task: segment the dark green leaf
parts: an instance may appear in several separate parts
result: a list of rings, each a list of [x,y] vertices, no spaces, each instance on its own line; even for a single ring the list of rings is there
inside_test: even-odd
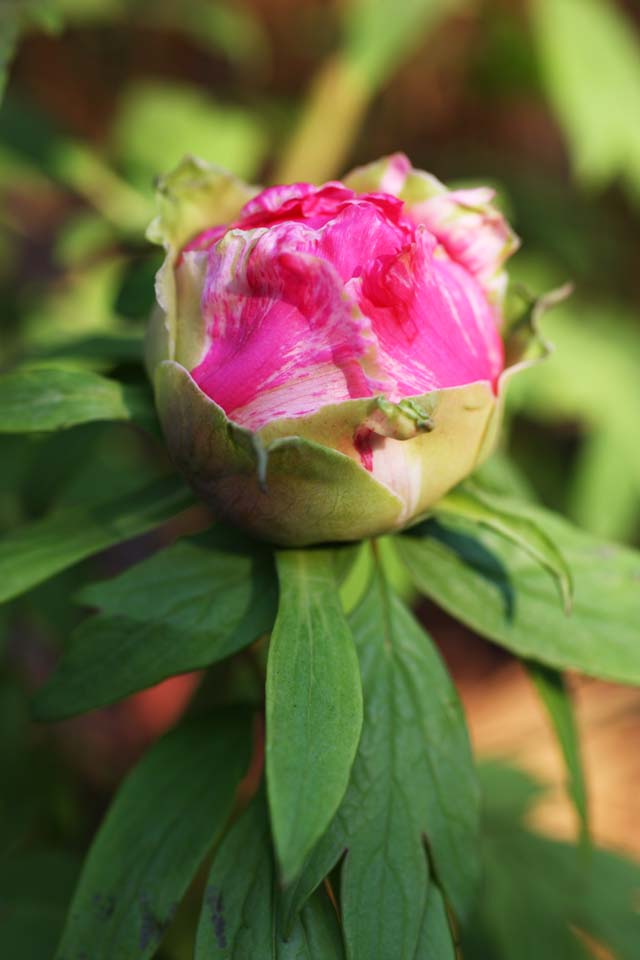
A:
[[[35,346],[30,352],[30,356],[40,359],[82,359],[100,361],[113,365],[117,363],[124,363],[141,362],[143,354],[143,342],[141,336],[137,334],[93,334],[77,338],[64,340],[59,343]]]
[[[3,954],[16,960],[42,960],[53,955],[61,934],[67,908],[79,870],[79,864],[75,858],[54,850],[41,850],[3,858],[0,862],[0,942]]]
[[[414,960],[456,960],[456,950],[448,920],[445,902],[441,892],[435,883],[430,886],[423,920],[421,926]]]
[[[149,390],[141,387],[127,386],[89,371],[63,368],[33,368],[11,372],[0,377],[0,433],[17,433],[46,431],[69,428],[77,424],[93,421],[150,419],[152,407]]]
[[[620,960],[634,960],[640,940],[640,919],[635,909],[640,883],[640,866],[604,850],[584,848],[551,840],[525,830],[519,820],[523,812],[518,802],[505,803],[505,779],[496,765],[482,771],[485,804],[484,841],[484,879],[476,911],[463,935],[463,955],[470,960],[514,960],[538,960],[542,957],[586,960],[594,955],[580,940],[576,931],[583,931],[605,947]],[[529,780],[529,796],[535,796],[536,788]],[[516,774],[523,782],[524,774]]]
[[[193,497],[179,477],[171,476],[157,481],[128,495],[112,500],[57,511],[42,520],[12,532],[0,540],[0,602],[10,599],[83,559],[112,545],[139,535],[162,524],[193,504]]]
[[[277,562],[280,585],[280,603],[269,651],[266,693],[266,770],[274,838],[283,876],[288,882],[296,875],[316,841],[323,834],[345,793],[362,726],[362,696],[357,657],[349,627],[341,607],[330,550],[290,550],[277,553]]]
[[[571,699],[562,674],[553,669],[531,661],[525,661],[524,665],[547,711],[562,753],[568,776],[568,790],[574,805],[578,819],[582,841],[588,841],[589,831],[587,794],[580,752],[579,736],[576,726]]]
[[[248,645],[272,627],[277,606],[277,585],[270,552],[228,530],[215,528],[210,534],[176,543],[111,580],[85,588],[79,596],[84,603],[101,608],[102,613],[83,622],[73,635],[54,676],[35,699],[34,709],[38,719],[58,719],[111,703],[129,694],[152,685],[172,675],[206,667]]]
[[[346,850],[340,889],[345,935],[351,960],[414,960],[422,934],[423,915],[435,886],[430,881],[425,839],[438,879],[457,913],[463,916],[468,910],[477,875],[477,840],[479,798],[465,723],[455,689],[431,641],[378,575],[351,619],[362,671],[365,713],[362,737],[347,794],[330,828],[310,858],[297,884],[287,894],[288,914],[290,918]]]
[[[279,891],[265,801],[259,795],[233,827],[216,853],[207,882],[197,936],[195,960],[264,960],[268,957],[274,960],[341,960],[344,956],[344,948],[335,911],[323,889],[318,890],[305,906],[296,920],[285,942],[280,933],[278,921]]]
[[[417,588],[470,628],[522,656],[560,668],[572,668],[588,674],[625,683],[640,682],[640,553],[604,542],[580,531],[548,511],[531,507],[539,526],[558,544],[572,572],[575,591],[571,616],[564,616],[548,574],[527,554],[494,532],[460,521],[445,524],[433,520],[392,541],[412,575]]]
[[[205,854],[228,819],[237,785],[248,763],[250,739],[250,716],[237,713],[222,712],[184,724],[155,745],[123,784],[98,833],[85,864],[56,957],[61,960],[85,956],[95,960],[142,960],[154,955],[165,930]]]
[[[535,521],[535,515],[530,509],[529,504],[506,498],[489,492],[474,484],[468,483],[452,491],[439,501],[434,508],[435,516],[460,518],[488,527],[513,542],[549,571],[556,580],[566,613],[570,613],[572,598],[572,585],[571,572],[562,554],[555,543]]]

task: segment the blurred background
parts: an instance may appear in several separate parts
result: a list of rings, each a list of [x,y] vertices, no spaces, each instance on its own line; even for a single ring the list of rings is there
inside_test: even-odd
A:
[[[153,299],[153,277],[162,257],[143,237],[153,211],[153,179],[191,152],[256,182],[328,179],[386,153],[403,150],[415,164],[450,184],[490,183],[523,242],[510,270],[514,280],[539,293],[571,280],[576,292],[544,321],[544,332],[557,346],[552,358],[513,383],[503,451],[484,469],[486,482],[553,507],[596,534],[638,545],[640,536],[640,9],[634,0],[166,0],[0,0],[0,59],[10,64],[0,112],[0,366],[56,360],[101,370],[101,337],[117,338],[122,375],[139,376],[140,339]],[[70,601],[83,583],[120,570],[181,531],[166,528],[75,567],[1,610],[0,723],[0,863],[0,894],[12,908],[0,917],[0,935],[17,937],[10,960],[48,960],[81,856],[116,784],[149,740],[179,716],[197,681],[188,677],[46,732],[29,724],[27,693],[44,678],[82,610]],[[422,613],[445,654],[463,697],[478,754],[504,758],[551,785],[528,815],[529,823],[553,837],[575,838],[575,822],[563,792],[563,766],[541,708],[516,662],[426,606]],[[164,454],[126,427],[76,427],[56,437],[2,438],[0,522],[5,529],[39,517],[52,507],[126,489],[156,469]],[[597,842],[630,856],[639,856],[640,696],[636,691],[572,677]],[[182,958],[180,915],[163,956]],[[594,940],[587,948],[596,956],[613,956]],[[510,956],[495,946],[478,958]],[[494,771],[487,781],[511,789]]]

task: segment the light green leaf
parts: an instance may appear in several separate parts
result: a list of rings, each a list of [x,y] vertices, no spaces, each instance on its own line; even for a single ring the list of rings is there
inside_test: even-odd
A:
[[[586,183],[601,187],[618,177],[624,178],[636,197],[640,198],[640,126],[635,120],[640,114],[640,44],[634,23],[613,0],[535,0],[532,6],[534,34],[538,48],[543,77],[550,99],[567,137],[577,173]]]
[[[220,834],[230,814],[237,785],[248,764],[250,740],[250,715],[222,711],[184,724],[157,743],[124,782],[96,837],[85,864],[56,956],[57,960],[86,956],[94,960],[144,960],[154,955],[180,901],[214,839]]]
[[[531,661],[524,661],[524,665],[546,709],[563,756],[568,776],[568,791],[573,802],[579,822],[580,836],[583,842],[589,842],[588,799],[580,752],[579,736],[576,726],[571,699],[562,674],[553,669]]]
[[[640,682],[640,553],[605,542],[580,531],[546,509],[531,507],[531,513],[542,530],[558,544],[573,574],[575,592],[571,616],[565,616],[558,603],[555,588],[545,570],[525,552],[496,533],[459,520],[451,522],[430,521],[393,541],[419,590],[472,629],[521,656],[559,668],[571,668],[593,676],[629,683]]]
[[[568,511],[579,527],[604,538],[630,540],[635,532],[640,502],[640,465],[629,441],[628,424],[616,417],[608,417],[603,427],[597,427],[583,439],[576,461],[575,471],[569,491]],[[625,383],[621,382],[619,392],[621,402],[631,407],[625,417],[631,419],[634,402],[631,393],[624,393]]]
[[[7,534],[0,542],[0,602],[10,599],[83,559],[112,545],[132,538],[159,526],[193,504],[193,497],[179,477],[171,476],[154,482],[123,497],[59,510],[34,523]]]
[[[492,529],[517,545],[548,570],[557,583],[566,613],[571,612],[572,586],[571,572],[565,559],[555,543],[537,523],[527,503],[509,499],[489,492],[475,484],[468,482],[452,491],[438,502],[434,508],[435,516],[462,518]]]
[[[395,67],[410,53],[441,20],[465,4],[465,0],[404,0],[401,6],[391,0],[351,0],[345,6],[346,53],[350,61],[363,72],[374,89],[378,87]]]
[[[276,616],[277,584],[270,551],[232,531],[215,528],[210,534],[176,543],[111,580],[85,588],[79,596],[84,603],[101,608],[101,613],[84,621],[73,634],[56,671],[34,701],[34,712],[39,720],[58,719],[109,704],[133,692],[149,687],[172,675],[207,667],[253,642],[270,629]]]
[[[509,397],[512,408],[546,423],[574,422],[580,426],[584,438],[570,482],[568,509],[572,520],[595,535],[620,540],[628,539],[636,523],[640,501],[640,445],[628,442],[636,430],[636,412],[640,404],[640,378],[636,375],[640,364],[640,348],[636,320],[632,313],[608,302],[586,302],[573,298],[555,310],[552,334],[556,350],[546,361],[511,383]],[[530,262],[525,272],[525,282],[532,284],[552,283],[555,278],[539,275]]]
[[[332,824],[309,859],[297,883],[286,894],[287,917],[291,917],[346,850],[341,881],[344,932],[350,960],[423,960],[417,945],[424,943],[423,916],[435,887],[431,877],[424,839],[439,881],[458,916],[467,914],[478,873],[478,841],[479,797],[463,713],[451,680],[430,640],[400,601],[377,575],[351,620],[361,665],[365,712],[362,736],[347,794]]]
[[[333,569],[331,551],[319,550],[278,551],[277,563],[280,586],[280,603],[269,651],[266,691],[266,765],[269,799],[275,844],[283,877],[288,883],[293,879],[316,842],[326,829],[345,793],[362,726],[362,696],[357,657],[349,627],[342,610]]]
[[[324,889],[318,890],[301,911],[285,941],[278,926],[279,891],[265,802],[261,793],[234,825],[216,853],[207,882],[196,942],[195,960],[289,960],[341,960],[344,956],[344,948],[335,911]]]
[[[114,131],[117,151],[140,186],[150,188],[158,169],[170,170],[182,160],[186,152],[204,158],[244,178],[254,177],[263,160],[267,144],[264,127],[257,114],[251,114],[245,109],[223,105],[197,87],[157,82],[130,86],[122,100]]]
[[[0,377],[0,433],[21,433],[57,430],[92,421],[106,421],[151,419],[153,408],[150,392],[147,388],[124,385],[89,371],[60,368],[37,368],[13,371]]]

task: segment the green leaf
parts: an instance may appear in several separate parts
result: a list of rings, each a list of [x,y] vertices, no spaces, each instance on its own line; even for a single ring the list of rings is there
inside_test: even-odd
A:
[[[579,736],[576,726],[571,699],[562,674],[553,669],[531,661],[524,661],[524,665],[546,709],[563,756],[568,776],[568,790],[577,814],[582,842],[589,842],[589,831],[588,804],[586,787],[580,752]]]
[[[133,333],[128,334],[122,333],[118,334],[105,332],[78,337],[70,337],[55,343],[36,344],[29,352],[29,357],[39,360],[78,359],[98,361],[111,366],[121,363],[141,363],[143,352],[143,342],[140,335]]]
[[[505,778],[498,766],[481,767],[485,815],[483,834],[484,858],[484,879],[476,911],[468,926],[463,931],[462,944],[465,960],[513,960],[515,944],[517,960],[537,960],[541,957],[586,960],[594,955],[579,939],[576,931],[585,931],[619,960],[634,960],[640,940],[640,922],[635,905],[640,884],[640,865],[607,851],[596,849],[584,850],[573,845],[550,840],[525,830],[519,821],[525,810],[516,803],[505,803]],[[516,777],[528,782],[530,797],[535,796],[536,786],[520,772]],[[516,788],[520,796],[526,786]]]
[[[94,960],[143,960],[154,955],[180,901],[210,846],[222,830],[230,814],[237,785],[248,764],[250,740],[250,716],[234,712],[223,712],[186,723],[158,742],[124,782],[98,833],[85,863],[56,956],[57,960],[86,956]]]
[[[346,52],[350,60],[365,76],[374,89],[379,86],[397,65],[448,15],[464,4],[464,0],[405,0],[401,6],[390,0],[351,0],[345,7]]]
[[[113,133],[117,153],[141,188],[150,189],[159,169],[170,170],[184,158],[186,144],[189,154],[203,157],[243,178],[254,178],[262,163],[267,145],[265,126],[260,114],[219,102],[201,88],[175,82],[163,83],[157,81],[129,85],[121,99]]]
[[[468,911],[478,872],[477,845],[479,794],[462,710],[452,683],[433,644],[397,596],[395,596],[378,574],[351,620],[361,665],[365,712],[362,736],[347,794],[327,834],[321,840],[296,884],[286,893],[287,918],[291,917],[346,850],[340,886],[344,928],[350,960],[414,960],[423,956],[417,945],[424,942],[423,915],[436,888],[431,879],[425,841],[439,882],[457,914],[463,917]]]
[[[308,901],[285,940],[282,936],[278,921],[279,903],[279,890],[271,841],[266,804],[261,793],[234,825],[216,853],[207,882],[197,936],[195,960],[264,960],[267,956],[276,960],[341,960],[345,955],[336,913],[325,891],[321,889]]]
[[[0,433],[19,433],[57,430],[92,421],[150,419],[153,409],[149,391],[143,387],[127,386],[89,371],[60,368],[36,368],[16,371],[0,376]]]
[[[528,504],[493,494],[469,482],[452,491],[438,502],[434,509],[435,516],[461,518],[490,528],[517,545],[545,568],[556,579],[566,614],[570,612],[572,600],[572,585],[571,572],[565,559],[555,543],[538,524]]]
[[[430,887],[414,960],[456,960],[456,948],[453,940],[444,899],[440,890],[434,882]]]
[[[640,469],[635,452],[629,449],[629,434],[626,429],[628,425],[617,417],[607,419],[606,426],[593,428],[582,440],[575,464],[575,471],[570,485],[567,509],[578,526],[598,536],[609,539],[626,541],[634,537],[640,502]],[[632,394],[624,394],[624,385],[618,394],[624,397],[624,403],[633,405]],[[631,413],[630,409],[626,415],[630,419]]]
[[[79,865],[75,857],[57,851],[44,849],[32,852],[23,851],[0,860],[0,938],[5,956],[19,960],[42,960],[53,955],[63,927],[67,906],[77,878]]]
[[[112,545],[130,539],[159,526],[193,504],[193,497],[179,477],[169,476],[117,499],[58,510],[43,519],[8,534],[0,542],[0,602],[10,599],[83,559]]]
[[[270,551],[224,528],[214,528],[213,532],[191,540],[181,540],[109,581],[84,588],[79,597],[84,603],[101,608],[102,613],[83,622],[73,634],[55,674],[35,698],[34,711],[39,720],[59,719],[109,704],[133,692],[149,687],[172,675],[207,667],[253,642],[272,627],[277,607],[277,584]]]
[[[266,688],[266,765],[269,800],[276,850],[284,879],[288,882],[294,878],[315,843],[324,832],[344,796],[362,725],[362,696],[357,657],[349,627],[341,607],[330,551],[318,550],[278,551],[277,563],[280,586],[280,603],[269,651]]]
[[[636,197],[640,199],[640,128],[631,118],[640,116],[640,45],[633,21],[612,0],[536,0],[532,7],[534,35],[538,48],[543,78],[552,104],[567,137],[577,173],[586,184],[602,187],[618,176],[624,178]]]
[[[539,564],[519,548],[494,532],[460,520],[445,524],[432,520],[393,540],[418,589],[452,615],[482,635],[521,656],[556,667],[575,669],[583,673],[626,683],[640,682],[640,553],[601,541],[576,529],[549,511],[530,507],[538,525],[558,544],[573,574],[575,594],[571,616],[565,616],[559,606],[553,583]]]

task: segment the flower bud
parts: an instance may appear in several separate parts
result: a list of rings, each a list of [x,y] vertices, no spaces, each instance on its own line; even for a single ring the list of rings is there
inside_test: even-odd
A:
[[[277,186],[258,192],[223,172],[190,158],[160,183],[161,213],[150,229],[150,237],[166,246],[167,256],[157,280],[158,309],[150,324],[146,351],[160,418],[173,461],[216,514],[271,542],[286,545],[357,539],[398,529],[421,518],[440,497],[471,472],[489,454],[498,425],[505,361],[501,330],[505,278],[503,264],[518,242],[491,202],[491,189],[451,191],[398,154],[352,172],[341,182]]]

